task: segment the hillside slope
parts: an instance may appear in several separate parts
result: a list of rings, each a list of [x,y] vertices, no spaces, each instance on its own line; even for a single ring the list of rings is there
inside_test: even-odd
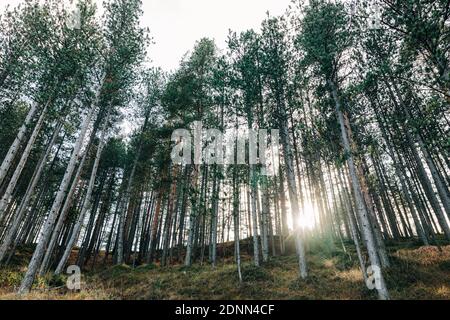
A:
[[[14,294],[14,287],[20,283],[21,276],[25,270],[23,266],[16,266],[0,270],[0,298],[5,299],[25,298],[30,299],[244,299],[376,299],[376,293],[367,289],[363,282],[361,273],[357,265],[357,260],[350,246],[346,252],[337,247],[330,251],[319,247],[310,249],[308,257],[310,277],[305,281],[299,280],[297,270],[297,258],[293,255],[274,257],[260,269],[251,265],[250,256],[243,256],[243,283],[239,284],[233,257],[227,257],[213,270],[209,264],[201,265],[197,264],[189,269],[177,264],[163,269],[156,265],[147,265],[134,268],[127,266],[108,267],[100,271],[91,271],[84,274],[81,292],[71,293],[64,288],[65,279],[47,277],[39,280],[34,292],[26,297],[19,297]],[[385,273],[392,299],[450,299],[450,246],[442,247],[442,253],[435,247],[416,247],[409,243],[389,245],[393,267]]]

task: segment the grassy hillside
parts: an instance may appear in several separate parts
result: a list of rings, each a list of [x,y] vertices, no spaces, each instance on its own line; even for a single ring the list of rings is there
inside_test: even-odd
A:
[[[30,299],[253,299],[376,299],[376,292],[368,290],[364,285],[355,254],[351,246],[347,246],[347,252],[336,246],[332,249],[311,245],[308,257],[310,277],[305,281],[299,280],[297,270],[297,258],[293,255],[274,257],[260,269],[251,265],[250,255],[243,256],[243,284],[238,283],[236,267],[233,262],[233,257],[227,257],[213,270],[209,264],[197,264],[189,269],[177,264],[163,269],[157,265],[145,265],[134,268],[127,266],[110,266],[100,271],[88,271],[83,274],[83,288],[81,292],[71,293],[64,288],[65,278],[46,277],[39,280],[32,294],[26,297],[19,297],[14,294],[14,286],[18,285],[25,269],[28,252],[24,252],[15,259],[15,264],[8,268],[0,269],[0,298],[5,299],[25,298]],[[450,299],[450,246],[442,247],[442,252],[436,247],[418,247],[413,243],[390,243],[389,249],[393,267],[385,273],[392,299]]]

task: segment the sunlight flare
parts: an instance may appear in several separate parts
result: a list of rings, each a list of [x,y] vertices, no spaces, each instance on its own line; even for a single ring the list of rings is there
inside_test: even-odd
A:
[[[314,229],[316,225],[316,221],[313,206],[309,203],[308,203],[303,206],[303,210],[301,211],[299,216],[297,220],[297,224],[301,229],[308,230],[312,230]]]

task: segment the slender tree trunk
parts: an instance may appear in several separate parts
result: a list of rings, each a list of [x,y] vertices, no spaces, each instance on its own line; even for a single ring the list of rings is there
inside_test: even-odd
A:
[[[127,183],[127,187],[121,203],[121,207],[119,219],[119,225],[117,237],[117,264],[119,265],[123,264],[124,260],[124,248],[126,216],[129,208],[130,202],[130,196],[133,183],[137,166],[141,152],[141,145],[134,160],[132,169]]]
[[[0,221],[3,217],[4,212],[5,214],[5,209],[8,205],[11,200],[11,197],[27,161],[32,148],[37,138],[44,121],[46,113],[47,106],[42,112],[38,120],[26,146],[24,151],[11,179],[1,200],[0,201]]]
[[[38,162],[37,166],[26,192],[24,197],[21,202],[16,215],[3,240],[0,246],[0,263],[5,256],[6,252],[18,230],[28,208],[29,203],[44,170],[46,162],[51,152],[53,146],[57,138],[62,127],[62,121],[57,126],[50,141],[47,146],[46,151],[42,155]],[[59,152],[59,148],[57,152]]]
[[[289,195],[292,219],[294,222],[294,226],[299,214],[299,209],[297,188],[295,180],[294,164],[293,159],[292,148],[289,136],[286,113],[284,105],[280,105],[278,109],[281,120],[280,127],[281,139],[284,153],[288,186]],[[307,269],[306,256],[303,241],[298,229],[294,229],[296,249],[299,259],[299,266],[300,276],[304,279],[308,276]]]
[[[213,196],[212,210],[211,233],[211,244],[210,242],[211,250],[211,262],[213,267],[217,266],[216,265],[217,255],[217,226],[219,210],[219,196],[221,184],[221,178],[218,176],[221,175],[220,170],[216,164],[214,173]]]
[[[177,189],[178,181],[177,183],[179,168],[176,164],[172,171],[172,182],[171,191],[169,196],[169,200],[168,207],[164,229],[163,240],[163,249],[161,263],[162,266],[166,266],[167,259],[167,255],[170,244],[170,237],[171,233],[170,233],[174,212],[174,206],[176,199]]]
[[[33,103],[27,115],[23,125],[21,127],[14,141],[10,147],[6,156],[4,159],[0,168],[0,187],[4,182],[4,180],[13,162],[16,155],[19,150],[20,146],[24,140],[27,129],[35,114],[37,110],[37,106]]]
[[[87,212],[92,206],[91,199],[97,175],[97,173],[101,156],[104,146],[104,141],[105,127],[104,127],[97,150],[89,182],[88,187],[81,212],[80,211],[79,217],[72,232],[72,234],[61,259],[56,269],[55,274],[60,274],[68,259],[78,237],[85,216]]]
[[[352,211],[350,205],[350,199],[346,196],[345,195],[344,205],[346,210],[349,223],[351,232],[351,237],[353,240],[355,245],[359,263],[364,280],[368,279],[367,278],[365,265],[361,250],[361,247],[359,237],[359,233],[357,232]],[[338,174],[339,181],[340,185],[344,188],[343,182],[340,174]]]
[[[238,166],[234,165],[233,172],[233,209],[234,233],[235,255],[239,282],[242,283],[241,261],[240,252],[240,235],[239,214],[240,213],[239,206],[239,193],[240,193],[238,180],[237,173],[237,167]]]
[[[149,247],[149,251],[147,257],[147,262],[148,264],[152,262],[154,258],[154,252],[157,246],[157,237],[159,218],[161,210],[163,198],[164,189],[162,185],[158,193],[158,198],[156,204],[156,206],[151,226],[150,240]]]
[[[199,165],[193,165],[193,175],[191,189],[194,193],[194,194],[190,196],[194,198],[192,202],[190,215],[189,220],[189,230],[187,242],[185,262],[185,266],[190,267],[192,264],[192,256],[194,236],[194,232],[196,225],[198,206],[197,202],[198,200],[196,195],[198,175],[199,175]]]
[[[91,107],[83,122],[81,131],[78,137],[68,165],[59,189],[49,214],[45,223],[44,228],[41,234],[40,240],[35,250],[27,271],[19,289],[20,294],[28,293],[30,290],[35,277],[40,265],[55,222],[62,203],[66,194],[66,191],[71,179],[76,164],[79,159],[81,148],[95,108]]]
[[[435,194],[434,194],[432,185],[425,170],[417,150],[415,146],[414,139],[410,133],[409,128],[405,128],[406,137],[409,144],[412,154],[417,165],[420,179],[430,203],[433,208],[438,219],[439,223],[445,234],[447,239],[450,240],[450,228],[443,213],[443,211]],[[412,122],[413,120],[397,87],[393,81],[392,83],[394,90],[393,91],[389,82],[385,80],[386,85],[388,89],[388,92],[396,106],[400,103],[401,110],[407,119],[408,121]],[[422,139],[416,135],[417,141]],[[395,97],[396,94],[397,100]]]
[[[361,164],[356,166],[357,173],[359,177],[360,190],[364,199],[371,227],[373,231],[375,243],[377,248],[377,252],[380,259],[381,265],[383,267],[389,267],[390,263],[384,243],[376,217],[373,208],[372,200],[370,196],[363,168],[362,168]],[[344,122],[344,126],[346,130],[347,138],[350,144],[350,150],[352,150],[352,144],[356,150],[356,144],[353,140],[353,135],[349,119],[346,113],[341,112]],[[391,222],[395,224],[395,220]],[[382,214],[381,210],[379,214]],[[337,90],[336,95],[337,97]]]
[[[87,149],[84,153],[82,160],[81,160],[71,186],[60,214],[57,221],[56,225],[53,231],[52,236],[49,243],[45,253],[44,258],[39,271],[40,275],[42,276],[47,272],[52,255],[56,244],[59,238],[60,232],[63,226],[70,208],[72,204],[73,197],[75,193],[84,165],[85,161],[88,153]]]
[[[379,286],[377,289],[379,298],[383,300],[389,299],[389,295],[381,269],[380,261],[377,253],[375,240],[370,222],[361,191],[361,189],[357,175],[357,171],[354,162],[349,140],[347,134],[347,129],[345,125],[344,117],[341,109],[341,105],[335,84],[328,79],[328,83],[330,87],[335,104],[336,114],[340,125],[342,142],[347,156],[347,160],[355,196],[357,212],[359,216],[370,261],[372,267],[378,267],[380,271],[379,278]]]

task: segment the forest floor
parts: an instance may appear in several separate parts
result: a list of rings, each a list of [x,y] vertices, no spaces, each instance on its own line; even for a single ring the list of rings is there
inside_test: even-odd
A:
[[[37,280],[34,290],[27,296],[18,297],[13,291],[19,284],[26,267],[26,260],[32,249],[23,250],[13,262],[11,267],[0,269],[0,299],[71,299],[75,300],[124,299],[209,299],[237,300],[258,299],[349,299],[356,300],[377,299],[376,292],[368,290],[363,281],[354,250],[349,244],[345,253],[338,243],[330,248],[312,244],[308,251],[309,279],[303,280],[298,279],[298,263],[295,255],[277,256],[272,258],[260,268],[253,267],[250,256],[244,248],[242,268],[243,283],[239,283],[233,257],[224,254],[224,248],[218,252],[224,255],[220,257],[220,262],[214,270],[209,264],[194,264],[190,269],[178,264],[163,268],[158,265],[146,265],[133,268],[129,266],[106,266],[100,271],[85,271],[82,278],[82,290],[78,292],[69,292],[64,286],[65,278],[44,277]],[[385,275],[392,299],[450,299],[450,246],[441,246],[442,252],[436,247],[420,247],[414,242],[388,243],[392,266]],[[233,253],[232,244],[228,244],[228,252]]]

